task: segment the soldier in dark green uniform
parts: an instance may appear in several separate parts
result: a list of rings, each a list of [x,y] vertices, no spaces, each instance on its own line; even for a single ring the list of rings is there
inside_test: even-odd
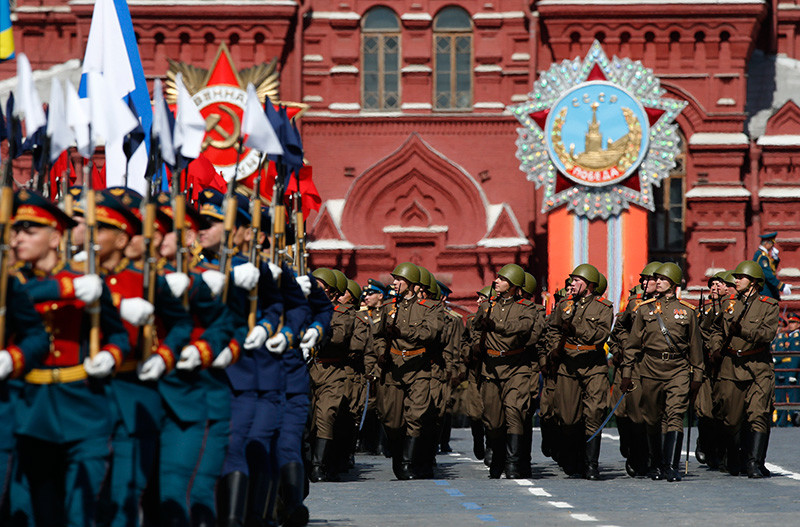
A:
[[[723,310],[722,316],[712,332],[710,347],[715,361],[719,366],[718,380],[714,388],[714,393],[720,404],[720,415],[724,425],[727,439],[727,468],[731,474],[738,474],[740,468],[738,463],[741,432],[745,424],[750,428],[745,446],[747,475],[752,478],[760,478],[770,475],[764,465],[769,434],[770,415],[774,398],[774,374],[770,345],[777,332],[779,311],[777,300],[758,294],[765,276],[760,265],[751,261],[742,261],[733,272],[737,294],[729,299]]]
[[[676,289],[682,280],[682,272],[675,263],[662,264],[653,274],[656,279],[656,297],[641,303],[634,313],[634,322],[626,342],[621,372],[620,390],[624,393],[630,391],[633,386],[631,370],[638,363],[641,397],[640,401],[642,417],[647,427],[647,438],[650,461],[650,476],[655,480],[680,481],[678,466],[683,436],[683,417],[690,400],[690,393],[695,394],[700,387],[703,376],[703,359],[701,338],[694,306],[677,298]],[[662,441],[662,421],[666,421],[666,432]]]

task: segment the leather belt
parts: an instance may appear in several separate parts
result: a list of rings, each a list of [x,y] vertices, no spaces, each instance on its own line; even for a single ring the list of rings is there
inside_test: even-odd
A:
[[[740,357],[758,354],[768,350],[768,346],[761,346],[763,347],[756,348],[749,350],[736,350],[732,348],[727,348],[726,352],[731,355],[736,357]]]
[[[572,351],[590,351],[597,350],[597,347],[593,345],[581,345],[565,343],[564,348]]]
[[[685,357],[685,355],[681,353],[660,352],[645,350],[645,354],[652,357],[660,359],[665,361],[672,360],[680,359]]]
[[[423,347],[409,350],[400,350],[395,348],[391,348],[391,353],[395,355],[401,356],[405,358],[417,356],[423,354],[427,349]]]
[[[47,369],[33,369],[27,373],[24,379],[27,383],[40,385],[68,383],[85,380],[88,376],[82,364],[70,367]]]
[[[487,354],[492,357],[504,357],[517,355],[523,352],[525,348],[518,348],[518,349],[502,351],[500,350],[487,349]]]

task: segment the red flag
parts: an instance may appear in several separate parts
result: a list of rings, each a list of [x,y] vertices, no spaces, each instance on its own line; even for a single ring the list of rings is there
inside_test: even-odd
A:
[[[98,169],[96,163],[92,163],[91,173],[93,188],[98,191],[106,188],[106,168],[105,163],[100,171]]]
[[[214,166],[202,152],[197,158],[191,161],[188,165],[188,175],[185,179],[182,173],[179,182],[180,190],[185,193],[187,191],[186,186],[192,189],[191,201],[197,201],[200,192],[209,188],[213,188],[223,193],[226,191],[227,185],[224,179],[216,170]],[[172,182],[172,171],[167,167],[166,171],[168,182]]]
[[[55,198],[58,193],[58,186],[62,178],[66,176],[67,171],[69,171],[69,181],[68,186],[72,186],[76,180],[76,176],[74,168],[68,155],[68,151],[64,151],[53,164],[50,170],[50,194],[52,199],[55,200]]]
[[[299,172],[299,181],[297,175],[292,176],[286,190],[287,196],[299,190],[302,198],[302,209],[303,215],[307,218],[311,210],[319,211],[321,204],[321,198],[312,178],[313,170],[311,166],[304,165]]]

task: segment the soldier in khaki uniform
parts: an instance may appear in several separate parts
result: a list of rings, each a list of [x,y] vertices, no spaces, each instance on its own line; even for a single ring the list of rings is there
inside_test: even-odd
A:
[[[312,273],[335,306],[330,326],[330,339],[320,347],[309,370],[312,386],[312,428],[315,434],[311,452],[312,469],[309,477],[312,482],[336,480],[338,467],[331,464],[331,447],[334,437],[334,425],[345,395],[345,385],[347,377],[345,366],[354,325],[354,309],[337,301],[346,287],[346,277],[343,285],[331,269],[317,269]]]
[[[698,311],[699,326],[701,331],[704,347],[705,377],[695,400],[695,410],[697,417],[698,436],[695,451],[698,462],[705,464],[712,469],[718,468],[720,457],[720,443],[722,442],[721,423],[717,417],[719,403],[712,397],[716,377],[713,374],[714,370],[712,366],[711,351],[708,346],[714,326],[718,323],[728,299],[735,290],[735,281],[730,271],[720,271],[708,280],[709,291],[708,300]]]
[[[718,379],[714,387],[714,395],[720,405],[720,416],[724,424],[728,447],[727,466],[731,474],[738,474],[739,433],[746,422],[749,427],[749,440],[745,446],[747,457],[746,470],[749,478],[760,478],[770,475],[764,466],[769,433],[769,421],[774,395],[774,368],[769,346],[777,333],[779,312],[777,301],[770,297],[758,295],[765,275],[757,263],[748,260],[740,263],[733,272],[737,294],[728,300],[718,324],[713,329],[710,346],[715,362],[719,364]]]
[[[569,475],[582,473],[587,480],[599,480],[598,462],[600,447],[600,433],[587,441],[598,429],[604,418],[608,405],[609,384],[606,354],[603,346],[609,335],[613,317],[613,308],[611,303],[593,294],[599,282],[599,271],[589,264],[580,264],[570,275],[572,279],[568,290],[571,295],[557,305],[549,320],[548,348],[549,352],[548,360],[557,365],[557,377],[553,400],[558,421],[562,428],[562,455],[565,447],[572,456],[584,455],[575,459],[558,459]]]
[[[430,392],[431,374],[431,359],[426,352],[439,330],[438,323],[439,317],[435,310],[435,303],[429,300],[418,300],[417,293],[420,276],[419,268],[407,261],[398,265],[392,273],[394,279],[393,284],[397,297],[384,304],[382,328],[375,341],[377,355],[381,363],[384,388],[384,423],[393,452],[395,476],[402,480],[417,479],[428,471],[417,466],[422,457],[421,436],[430,416],[431,400]],[[397,448],[402,441],[402,449]]]
[[[502,475],[504,462],[507,478],[521,478],[520,459],[525,424],[530,407],[530,393],[531,359],[524,353],[537,313],[529,304],[518,299],[518,293],[525,281],[524,270],[517,264],[508,264],[501,269],[494,283],[497,296],[480,306],[473,325],[480,331],[479,341],[481,350],[480,391],[484,407],[483,418],[489,442],[492,446],[493,456],[490,468],[490,477],[496,479]]]
[[[467,316],[465,338],[462,344],[462,358],[469,365],[467,373],[467,387],[464,394],[466,411],[470,420],[473,443],[473,452],[478,460],[484,459],[486,454],[484,436],[484,428],[482,420],[483,410],[483,404],[477,386],[475,361],[470,359],[473,355],[477,357],[477,352],[473,354],[473,346],[479,346],[479,331],[474,327],[475,313]],[[489,299],[492,289],[489,285],[476,292],[477,296],[476,303],[478,308]]]
[[[557,422],[553,401],[553,395],[556,383],[558,364],[548,360],[549,349],[548,344],[551,340],[549,322],[550,314],[545,319],[545,327],[536,349],[540,371],[542,376],[542,384],[539,402],[539,415],[541,438],[541,450],[543,455],[557,461],[560,444],[560,428]],[[554,293],[554,305],[558,305],[560,301],[568,296],[567,289],[563,288]]]
[[[647,264],[640,273],[639,285],[632,289],[625,309],[618,314],[609,341],[609,349],[612,355],[612,364],[615,366],[611,405],[616,405],[622,395],[619,386],[622,378],[621,369],[625,345],[633,323],[634,313],[641,303],[652,297],[656,292],[656,281],[653,274],[663,263],[655,261]],[[639,411],[641,391],[630,392],[614,412],[620,438],[620,452],[626,459],[626,471],[632,477],[646,475],[648,466],[645,426]],[[632,371],[633,382],[638,383],[638,371]]]
[[[533,418],[538,404],[540,381],[539,383],[540,367],[538,359],[538,348],[540,339],[544,333],[546,321],[546,314],[544,306],[534,303],[532,299],[537,286],[537,282],[534,276],[527,272],[525,272],[525,282],[520,292],[522,299],[529,303],[531,308],[535,310],[534,324],[525,347],[525,354],[530,358],[531,366],[530,393],[530,407],[524,427],[524,434],[520,465],[523,477],[531,477],[531,455]]]
[[[442,334],[443,356],[446,367],[444,374],[442,420],[441,431],[439,435],[439,452],[450,453],[452,449],[449,444],[452,426],[452,417],[455,404],[454,393],[456,389],[466,377],[466,365],[463,359],[462,352],[465,329],[462,316],[454,311],[447,303],[447,298],[452,291],[445,285],[436,279],[435,286],[437,293],[436,297],[442,304],[444,316],[444,330]]]
[[[694,306],[677,298],[676,289],[682,280],[682,272],[675,263],[665,263],[655,270],[656,286],[656,297],[641,303],[634,313],[634,322],[626,342],[621,370],[622,380],[619,388],[624,394],[633,388],[632,373],[634,364],[638,363],[640,390],[640,404],[642,416],[647,428],[647,439],[650,461],[650,477],[655,480],[681,481],[678,468],[683,436],[683,416],[689,404],[690,394],[696,394],[701,384],[703,376],[703,358],[701,337]],[[662,442],[662,424],[665,420],[667,429]]]

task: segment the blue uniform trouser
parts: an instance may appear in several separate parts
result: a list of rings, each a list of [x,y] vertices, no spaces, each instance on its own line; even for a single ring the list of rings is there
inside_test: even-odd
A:
[[[159,460],[159,492],[161,525],[180,526],[188,526],[190,522],[190,492],[195,474],[202,454],[206,437],[206,422],[182,423],[172,414],[162,424]]]
[[[216,483],[221,474],[227,451],[231,424],[229,420],[210,420],[207,424],[205,436],[205,444],[195,474],[194,480],[191,486],[189,499],[192,518],[215,518],[215,489]]]
[[[9,486],[13,464],[13,450],[9,449],[2,449],[0,452],[0,511],[2,511],[5,503],[8,498],[7,494]]]
[[[116,423],[112,437],[112,463],[109,484],[110,495],[109,510],[110,516],[102,523],[115,527],[135,527],[139,525],[139,516],[140,502],[148,482],[154,471],[158,447],[158,437],[154,431],[150,431],[140,434],[131,434],[121,420]]]
[[[94,524],[99,492],[108,467],[109,451],[109,442],[107,437],[90,438],[63,444],[59,444],[30,437],[20,436],[18,447],[21,468],[29,485],[31,505],[36,527],[85,527]]]
[[[283,401],[281,392],[276,390],[259,392],[252,391],[240,392],[234,391],[231,401],[232,418],[231,423],[231,433],[228,452],[223,469],[223,475],[238,471],[249,475],[251,468],[267,471],[274,462],[270,463],[270,456],[274,454],[278,431],[280,427]]]
[[[291,462],[303,463],[302,448],[304,431],[308,420],[310,404],[309,393],[300,393],[296,394],[286,394],[285,398],[283,416],[277,443],[277,462],[279,468]]]

